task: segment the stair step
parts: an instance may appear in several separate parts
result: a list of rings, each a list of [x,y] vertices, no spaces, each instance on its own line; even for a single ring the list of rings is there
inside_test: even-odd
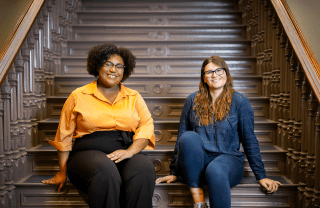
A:
[[[246,30],[245,26],[237,25],[224,25],[223,27],[219,26],[204,27],[204,26],[199,27],[181,26],[177,27],[153,26],[144,27],[134,26],[120,26],[94,25],[78,25],[73,27],[73,40],[92,41],[106,41],[110,42],[117,41],[129,40],[134,41],[147,41],[145,40],[153,41],[161,40],[172,41],[213,41],[217,40],[222,41],[235,40],[233,39],[241,40],[245,40],[245,34]]]
[[[56,149],[50,145],[44,145],[39,145],[29,150],[27,150],[28,154],[27,156],[30,169],[29,168],[28,173],[44,173],[49,174],[53,172],[57,172],[59,168],[58,165],[58,160],[57,156]],[[269,145],[260,145],[260,149],[265,168],[267,175],[281,175],[285,174],[286,163],[285,165],[287,151],[283,150],[277,146],[272,145],[268,144]],[[143,150],[142,153],[146,154],[153,161],[157,175],[164,175],[169,173],[169,165],[171,161],[174,148],[174,144],[170,145],[156,145],[156,150]],[[244,162],[245,176],[253,176],[252,170],[249,166],[247,159],[245,159]],[[241,146],[241,152],[243,150]]]
[[[200,71],[202,63],[206,57],[200,56],[202,57],[160,57],[150,58],[141,56],[137,56],[136,67],[134,71],[135,75],[180,75],[182,74],[195,76],[200,77]],[[221,56],[226,62],[229,68],[230,72],[232,76],[243,75],[256,75],[257,73],[255,65],[256,61],[256,57],[236,56]],[[56,74],[59,75],[87,75],[86,65],[87,61],[85,56],[73,56],[69,57],[63,57],[61,61],[61,71]]]
[[[193,57],[195,53],[198,56],[208,57],[213,55],[213,54],[221,56],[225,55],[242,56],[250,55],[251,41],[243,40],[234,40],[224,41],[220,40],[212,41],[168,41],[164,40],[150,41],[138,41],[125,40],[121,41],[113,41],[113,44],[126,47],[131,50],[134,55],[139,56],[147,56],[151,58],[154,57],[169,57],[182,56]],[[67,43],[69,49],[68,54],[74,56],[85,55],[92,46],[102,44],[106,41],[78,41],[74,40]]]
[[[180,119],[180,117],[182,110],[186,97],[145,97],[144,99],[152,116],[154,120],[163,119]],[[266,97],[250,97],[248,98],[253,109],[255,118],[267,118],[269,114],[269,102],[270,98]],[[47,98],[47,114],[48,118],[60,118],[62,108],[68,96],[51,96]]]
[[[174,145],[176,141],[178,132],[179,123],[178,119],[159,119],[154,121],[156,141],[156,145]],[[277,129],[277,123],[270,120],[257,118],[255,121],[255,125],[254,130],[258,140],[260,144],[272,144],[276,137]],[[59,122],[59,118],[48,118],[50,119],[43,120],[38,122],[39,140],[43,143],[47,143],[47,139],[53,140],[54,139]]]
[[[124,82],[123,82],[126,87],[136,90],[144,97],[179,97],[183,96],[186,97],[199,89],[199,83],[200,79],[199,76],[185,75],[168,75],[164,76],[162,75],[149,75],[141,76],[137,75],[133,75]],[[69,76],[63,75],[65,76],[55,76],[55,96],[62,96],[64,95],[69,96],[72,91],[78,88],[90,83],[96,79],[95,77],[89,75]],[[235,90],[243,94],[248,97],[259,96],[262,94],[261,84],[262,80],[262,76],[233,76],[233,85]],[[74,80],[71,83],[70,80]]]
[[[130,2],[126,1],[125,4],[119,0],[116,2],[95,1],[94,4],[91,0],[89,1],[82,1],[82,11],[107,12],[142,12],[159,11],[182,12],[188,12],[192,11],[201,12],[224,11],[228,11],[237,10],[238,6],[234,1],[206,1],[202,0],[201,2],[189,2],[183,1],[183,3],[179,2],[166,2],[162,1],[154,2],[140,2],[136,1],[134,2]]]
[[[131,12],[127,11],[121,12],[91,11],[86,11],[78,12],[78,24],[86,25],[91,24],[96,24],[119,25],[124,26],[131,25],[141,25],[145,26],[152,25],[226,25],[241,24],[242,16],[242,12],[238,11],[223,11],[219,11],[211,12],[197,12],[189,11],[191,12],[179,11],[155,11],[143,12],[137,11]]]
[[[29,175],[13,185],[17,186],[15,190],[17,197],[17,208],[32,207],[42,207],[51,208],[58,207],[63,208],[78,207],[89,208],[86,203],[87,197],[84,193],[80,193],[71,183],[67,182],[61,192],[57,192],[57,186],[42,184],[41,181],[52,178],[54,175]],[[258,183],[253,176],[245,176],[241,182],[241,183],[231,189],[231,194],[232,208],[248,207],[271,208],[278,208],[289,207],[296,208],[294,204],[297,191],[298,184],[293,184],[284,176],[272,176],[268,178],[279,181],[283,184],[274,195],[268,194]],[[179,182],[168,184],[157,184],[154,191],[153,202],[153,207],[163,208],[172,207],[193,207],[192,198],[186,184]],[[208,197],[208,191],[206,185],[204,188],[206,201],[209,202]]]

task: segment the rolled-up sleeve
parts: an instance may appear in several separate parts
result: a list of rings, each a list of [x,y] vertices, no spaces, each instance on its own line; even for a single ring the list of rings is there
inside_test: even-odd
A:
[[[75,93],[71,93],[71,94],[66,101],[64,105],[62,110],[58,129],[54,141],[48,140],[49,143],[59,151],[71,151],[72,149],[72,141],[75,129],[76,129],[76,113],[74,112],[74,108],[76,104],[76,97]]]
[[[155,148],[155,142],[154,127],[153,120],[146,104],[144,100],[141,96],[142,95],[138,94],[135,106],[137,112],[140,119],[140,122],[136,130],[135,129],[135,134],[133,138],[133,140],[135,140],[139,138],[144,138],[149,140],[149,142],[148,146],[144,149],[151,150]]]
[[[240,139],[242,142],[246,157],[247,157],[250,166],[257,180],[261,179],[266,178],[266,175],[260,151],[259,144],[254,132],[254,113],[252,108],[250,105],[248,98],[243,98],[240,106],[239,113],[239,128],[240,132],[239,133]]]

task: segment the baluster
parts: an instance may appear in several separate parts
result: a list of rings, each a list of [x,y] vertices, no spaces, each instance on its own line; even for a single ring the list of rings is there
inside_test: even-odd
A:
[[[289,132],[290,126],[289,128],[290,123],[289,119],[290,119],[289,115],[290,109],[290,92],[287,88],[283,86],[282,91],[282,99],[283,103],[282,108],[282,124],[281,143],[281,148],[285,150],[287,150],[288,146],[288,142]],[[290,58],[292,53],[291,52],[290,43],[288,39],[282,52],[284,52],[285,58],[285,63],[282,70],[283,76],[281,82],[282,83],[290,84],[286,81],[290,76],[289,71],[290,73],[289,64]]]
[[[50,25],[52,24],[52,2],[49,0],[50,1],[46,1],[46,6],[45,4],[43,12],[44,22],[44,66],[45,82],[46,96],[52,96],[54,93],[54,89],[53,84],[54,80],[53,71],[53,58],[52,60],[53,55],[51,37],[52,37],[51,33],[51,29]]]
[[[266,67],[265,78],[266,81],[265,86],[265,92],[264,96],[269,97],[271,96],[272,80],[272,50],[271,48],[267,50],[266,57]],[[267,117],[270,118],[271,118],[271,116]]]
[[[10,148],[10,159],[12,162],[13,177],[12,180],[17,182],[18,178],[18,167],[20,156],[19,158],[18,142],[19,128],[17,118],[17,110],[18,108],[17,103],[18,105],[17,98],[17,74],[14,67],[12,66],[11,65],[8,75],[7,75],[10,87],[10,129],[11,139],[9,142],[11,143]]]
[[[23,105],[22,110],[23,108],[23,113],[22,117],[24,122],[25,131],[26,131],[24,143],[26,143],[23,145],[27,148],[29,148],[33,147],[32,143],[31,134],[31,127],[32,129],[31,120],[31,116],[30,109],[31,103],[29,93],[29,85],[30,87],[29,80],[30,82],[29,75],[29,58],[30,60],[29,53],[30,53],[27,44],[25,40],[21,47],[21,55],[23,63],[23,70],[22,74],[23,78],[23,96],[22,94],[23,100]]]
[[[288,180],[293,178],[293,174],[292,170],[293,168],[294,144],[294,122],[295,122],[297,118],[295,116],[294,111],[296,108],[296,103],[294,102],[296,94],[295,89],[295,78],[294,74],[297,66],[297,59],[295,54],[291,49],[290,66],[290,105],[289,116],[288,135],[288,146],[287,151],[288,149],[287,158],[287,176]]]
[[[28,103],[28,107],[26,109],[28,112],[32,130],[31,133],[31,139],[30,143],[31,147],[37,145],[38,143],[38,136],[36,114],[36,106],[37,102],[35,94],[35,64],[34,66],[35,60],[34,54],[35,46],[35,40],[33,32],[30,32],[27,37],[27,51],[29,54],[29,69],[28,67],[29,73],[29,91],[25,93],[25,97],[26,97],[25,101]]]
[[[5,123],[4,114],[4,102],[1,98],[1,97],[3,97],[2,92],[1,94],[2,88],[0,88],[1,89],[0,93],[0,207],[8,207],[8,192],[6,189],[5,178],[6,180],[6,162],[5,153],[4,155],[5,149],[4,145],[5,143],[5,127],[6,127],[4,123]]]
[[[308,100],[310,96],[311,90],[311,88],[307,79],[305,75],[304,76],[302,88],[302,112],[301,110],[302,126],[301,145],[300,168],[299,172],[300,178],[299,187],[298,189],[299,193],[299,197],[298,202],[301,208],[304,197],[304,193],[306,190],[306,166],[308,150]]]
[[[5,174],[4,182],[5,186],[5,190],[7,191],[7,196],[14,196],[14,191],[15,187],[13,185],[14,182],[13,177],[13,160],[12,156],[11,139],[11,124],[10,126],[11,117],[10,113],[11,113],[10,105],[11,95],[11,87],[10,85],[8,76],[7,75],[1,86],[1,91],[3,103],[3,132],[4,136],[3,147],[3,152],[5,156],[4,158],[5,162],[4,164]],[[6,197],[8,200],[8,207],[10,207],[11,203],[11,197]]]
[[[44,61],[43,54],[43,41],[44,43],[43,37],[43,33],[44,21],[41,13],[38,17],[36,23],[37,27],[36,30],[38,35],[37,40],[37,45],[39,57],[38,55],[37,59],[39,63],[36,69],[36,74],[35,78],[36,82],[36,87],[37,107],[37,114],[36,116],[37,120],[42,120],[47,117],[46,116],[46,107],[45,86],[45,82],[44,78],[45,76],[44,72],[43,59]]]
[[[18,161],[19,170],[17,174],[19,179],[25,176],[26,172],[25,173],[26,167],[26,158],[25,143],[27,130],[26,125],[26,120],[25,122],[23,112],[24,112],[23,103],[23,84],[24,76],[23,78],[24,67],[24,63],[23,59],[21,55],[21,50],[19,50],[15,58],[14,63],[14,67],[17,74],[17,108],[18,106],[17,113],[17,119],[19,132],[18,139],[18,145],[19,163]]]
[[[280,91],[279,86],[280,82],[279,71],[277,66],[278,48],[278,43],[279,35],[277,28],[279,21],[276,15],[274,15],[272,19],[273,31],[275,37],[278,37],[274,39],[273,38],[272,49],[272,53],[273,51],[272,58],[272,72],[271,70],[272,78],[272,82],[271,93],[272,101],[273,105],[269,106],[271,107],[270,112],[272,112],[271,119],[275,121],[278,121],[278,111],[279,95]],[[275,144],[279,143],[278,142],[276,138],[277,138],[276,136],[274,143]]]
[[[295,72],[295,84],[296,90],[295,88],[296,94],[296,98],[295,103],[297,103],[296,108],[294,111],[296,120],[295,119],[294,126],[295,126],[293,132],[294,137],[293,140],[294,150],[293,152],[294,156],[292,157],[293,161],[293,165],[291,170],[292,174],[292,182],[296,184],[299,183],[300,179],[299,171],[300,169],[301,146],[301,139],[302,123],[301,118],[302,92],[302,88],[304,76],[304,73],[298,61],[297,66],[297,68]]]
[[[313,193],[314,188],[315,170],[315,161],[316,157],[315,156],[316,152],[315,145],[316,147],[315,134],[315,128],[316,128],[315,124],[318,107],[318,101],[313,91],[311,91],[310,97],[308,101],[308,132],[307,130],[308,135],[307,140],[308,140],[307,145],[307,150],[308,156],[307,154],[306,169],[306,192],[304,192],[304,204],[303,202],[304,207],[308,208],[312,208],[313,207],[312,202],[314,191]]]
[[[320,206],[320,105],[318,105],[318,109],[316,117],[316,128],[315,137],[316,143],[315,147],[316,151],[315,172],[315,182],[314,193],[313,204],[315,208],[319,208]]]

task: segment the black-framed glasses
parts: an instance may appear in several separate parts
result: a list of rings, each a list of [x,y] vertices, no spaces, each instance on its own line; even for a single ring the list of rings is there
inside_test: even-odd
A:
[[[202,73],[207,77],[212,77],[213,74],[216,73],[216,75],[220,76],[224,74],[225,70],[225,68],[218,68],[215,70],[209,70]]]
[[[116,65],[113,63],[109,61],[106,61],[105,65],[103,66],[107,67],[105,68],[109,70],[113,68],[114,67],[118,70],[122,70],[126,67],[124,65],[120,64],[116,64]]]

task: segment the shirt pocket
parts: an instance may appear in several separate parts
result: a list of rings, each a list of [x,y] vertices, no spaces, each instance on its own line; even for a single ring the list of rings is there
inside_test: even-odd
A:
[[[232,115],[234,116],[229,116],[228,115],[227,120],[229,124],[231,129],[233,130],[237,130],[238,119],[237,116]]]

